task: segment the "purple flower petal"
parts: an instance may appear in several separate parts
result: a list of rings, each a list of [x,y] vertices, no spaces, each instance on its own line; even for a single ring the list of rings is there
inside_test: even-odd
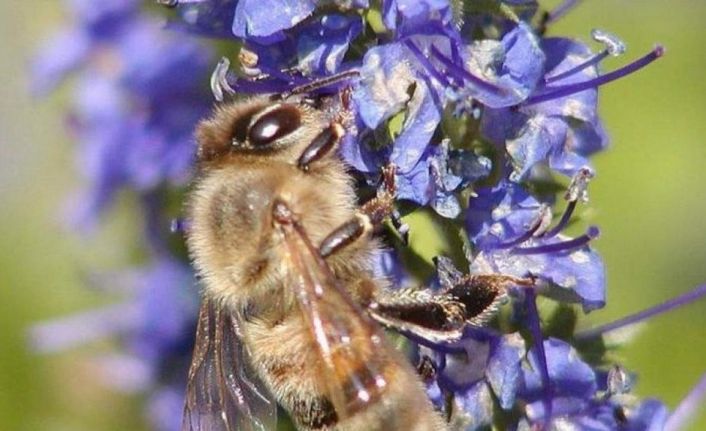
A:
[[[520,23],[511,31],[504,36],[501,41],[484,40],[471,45],[468,55],[467,65],[472,73],[492,84],[500,90],[491,90],[486,86],[478,86],[470,84],[466,88],[469,94],[483,104],[493,108],[498,108],[516,105],[527,98],[540,80],[544,67],[545,56],[540,47],[539,40],[530,27],[524,23]]]
[[[236,7],[232,30],[235,36],[246,39],[253,38],[262,43],[274,42],[282,38],[278,35],[283,31],[291,28],[311,15],[316,7],[316,1],[312,0],[239,0]]]
[[[198,309],[198,297],[192,289],[193,281],[193,276],[189,268],[181,263],[168,259],[163,259],[155,262],[144,271],[136,301],[141,308],[140,329],[133,341],[133,347],[143,358],[157,359],[163,356],[165,351],[182,348],[185,339],[192,335],[194,319]]]
[[[377,174],[382,166],[389,160],[389,148],[384,148],[378,151],[374,151],[369,148],[365,142],[360,142],[357,137],[347,133],[342,140],[339,148],[339,152],[342,158],[345,162],[356,170],[361,172]]]
[[[517,238],[526,232],[536,219],[540,208],[539,202],[525,191],[519,184],[508,182],[502,182],[493,188],[481,188],[476,191],[476,196],[470,199],[466,216],[466,227],[470,238],[479,249],[489,249],[498,244]]]
[[[558,417],[574,415],[586,409],[589,405],[588,401],[581,397],[556,397],[551,400],[551,413],[553,418]],[[546,404],[541,400],[527,404],[525,407],[525,412],[528,418],[534,422],[542,422],[547,420]],[[561,422],[561,419],[555,419],[553,423]]]
[[[454,401],[455,405],[454,408],[463,419],[466,430],[477,430],[492,423],[493,417],[493,398],[489,387],[484,381],[480,381],[472,386],[466,391],[456,394]]]
[[[77,69],[85,59],[92,46],[92,42],[86,33],[78,29],[70,29],[55,35],[44,44],[35,55],[31,63],[31,90],[34,95],[43,96],[56,88],[64,79],[70,73]]]
[[[178,19],[172,19],[167,24],[167,28],[215,38],[233,38],[233,32],[232,28],[235,15],[237,0],[208,0],[196,1],[192,0],[188,2],[181,2],[177,4]]]
[[[117,41],[116,49],[121,69],[120,82],[135,94],[145,98],[153,99],[151,103],[168,102],[176,99],[175,94],[185,98],[191,95],[197,99],[198,104],[203,103],[204,97],[194,80],[205,80],[211,69],[211,50],[193,40],[182,37],[169,37],[173,35],[164,31],[158,23],[146,20],[134,20],[131,31]]]
[[[606,148],[609,143],[609,139],[600,121],[598,120],[594,123],[589,123],[576,121],[570,122],[571,126],[567,129],[567,133],[565,139],[557,145],[554,146],[552,152],[549,157],[549,166],[556,171],[568,176],[572,176],[581,169],[592,164],[588,161],[590,156]]]
[[[362,30],[362,25],[360,17],[331,14],[322,16],[307,26],[298,34],[297,43],[298,62],[300,70],[306,74],[325,75],[337,72],[352,40],[357,37]]]
[[[41,352],[54,352],[66,350],[95,341],[104,339],[113,336],[128,333],[135,330],[139,325],[137,317],[139,313],[138,307],[133,304],[121,304],[73,315],[34,325],[30,330],[29,337],[34,349]]]
[[[551,389],[556,396],[576,397],[580,399],[590,399],[595,393],[597,389],[596,376],[594,371],[589,365],[582,361],[573,347],[565,342],[554,338],[548,338],[544,343],[548,369],[552,385]],[[529,355],[529,367],[523,367],[524,386],[521,392],[522,398],[534,399],[543,393],[543,386],[538,370],[538,364],[534,355]]]
[[[439,380],[443,387],[448,388],[456,392],[466,390],[485,378],[486,369],[491,353],[491,347],[490,340],[486,337],[466,338],[459,343],[465,351],[465,353],[459,354],[450,354],[446,356],[445,367],[441,370],[441,374]]]
[[[581,303],[585,312],[601,308],[605,305],[605,288],[606,284],[605,275],[605,266],[599,254],[587,247],[572,251],[546,255],[547,263],[540,277],[550,282],[549,289],[542,292],[542,294],[561,301]]]
[[[126,393],[136,393],[144,391],[156,381],[155,371],[154,367],[149,363],[142,359],[132,355],[122,354],[110,354],[99,356],[92,361],[93,365],[97,366],[101,375],[105,381],[104,383],[108,385],[113,389]]]
[[[399,168],[397,176],[397,199],[407,199],[422,205],[430,205],[438,214],[448,218],[454,218],[460,214],[461,210],[460,204],[455,193],[461,186],[488,175],[490,171],[489,160],[464,151],[448,152],[449,141],[444,141],[438,145],[429,146],[412,170],[404,172]],[[394,151],[391,159],[395,164],[398,160],[394,159]]]
[[[516,395],[521,383],[522,372],[521,369],[521,362],[524,357],[526,349],[524,341],[520,335],[516,333],[500,337],[497,341],[493,342],[491,354],[485,372],[488,383],[497,397],[502,408],[507,410],[512,408],[514,404]]]
[[[356,103],[357,111],[363,123],[370,129],[375,129],[384,121],[402,110],[410,100],[408,89],[416,80],[416,75],[408,62],[408,56],[403,45],[397,43],[370,48],[364,57],[360,71],[360,80],[354,90],[353,99]],[[417,109],[421,108],[421,103],[424,99],[424,94],[420,94],[421,98],[417,97]]]
[[[506,141],[506,149],[512,160],[518,180],[524,179],[527,175],[532,167],[539,163],[545,162],[553,149],[560,146],[566,141],[567,125],[563,120],[556,118],[537,115],[528,120],[515,138]]]
[[[453,14],[452,8],[448,0],[385,0],[383,3],[383,20],[386,27],[391,30],[395,30],[398,38],[415,34],[428,34],[430,31],[434,32],[436,28],[451,27],[447,25],[451,22]]]
[[[182,414],[184,406],[184,388],[178,386],[174,387],[167,387],[158,391],[150,397],[148,408],[150,422],[156,431],[172,431],[180,429],[182,424]]]
[[[668,409],[661,401],[654,399],[646,399],[633,411],[628,415],[628,426],[624,428],[628,431],[661,431],[665,429],[665,425],[668,417]]]
[[[67,6],[71,11],[77,23],[95,39],[109,39],[125,31],[128,26],[129,22],[137,16],[141,5],[141,0],[107,0],[98,2],[91,0],[67,0]]]
[[[398,168],[400,172],[408,172],[417,164],[429,143],[440,120],[440,112],[431,95],[430,90],[423,81],[417,81],[413,95],[407,103],[407,110],[401,133],[394,142],[390,159]]]

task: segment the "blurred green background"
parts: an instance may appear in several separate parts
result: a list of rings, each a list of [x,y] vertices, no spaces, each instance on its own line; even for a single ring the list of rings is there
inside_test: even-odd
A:
[[[0,1],[0,253],[0,430],[141,430],[140,399],[107,391],[89,360],[90,352],[110,349],[110,344],[58,355],[38,356],[27,350],[25,334],[28,324],[110,302],[106,294],[86,288],[81,276],[90,268],[117,268],[129,262],[128,247],[134,241],[129,213],[124,210],[108,221],[109,228],[94,238],[82,239],[62,228],[63,205],[80,182],[74,171],[73,148],[62,126],[62,95],[43,102],[29,99],[26,65],[34,48],[62,24],[61,2],[45,1]],[[608,273],[608,307],[589,316],[585,324],[606,322],[662,301],[706,281],[706,80],[706,2],[699,0],[589,0],[550,29],[549,35],[568,35],[588,40],[591,28],[602,28],[621,36],[630,46],[627,56],[604,63],[611,69],[644,54],[658,41],[667,47],[667,55],[657,63],[629,78],[609,85],[601,91],[601,111],[614,145],[595,159],[599,177],[591,184],[591,209],[581,211],[586,221],[600,226],[604,235],[595,243],[607,262]],[[673,408],[706,369],[706,300],[653,320],[618,352],[620,362],[640,375],[636,390],[639,394],[660,397]],[[706,429],[706,414],[702,411],[690,430]]]

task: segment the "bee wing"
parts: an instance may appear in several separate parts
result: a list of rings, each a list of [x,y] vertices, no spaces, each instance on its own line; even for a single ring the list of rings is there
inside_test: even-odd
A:
[[[290,279],[299,306],[319,350],[321,360],[319,364],[322,382],[326,382],[328,394],[339,418],[348,417],[381,397],[387,386],[386,365],[390,355],[394,353],[385,343],[375,324],[353,301],[337,281],[336,277],[311,242],[301,226],[295,223],[280,225],[283,235]]]
[[[240,340],[238,321],[230,312],[217,304],[211,299],[205,297],[200,308],[193,357],[188,376],[186,399],[182,421],[182,431],[266,431],[276,429],[277,405],[263,384],[251,369],[247,350]]]

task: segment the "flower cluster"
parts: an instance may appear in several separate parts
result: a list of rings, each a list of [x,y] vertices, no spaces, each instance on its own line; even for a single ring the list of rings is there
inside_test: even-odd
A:
[[[476,2],[453,0],[328,0],[158,0],[174,9],[163,27],[134,0],[69,1],[75,24],[41,51],[33,67],[35,90],[44,94],[69,74],[76,76],[69,125],[80,146],[80,167],[87,177],[88,191],[79,199],[75,221],[82,226],[95,222],[121,188],[137,193],[143,213],[150,260],[148,268],[99,279],[120,286],[130,297],[124,304],[36,327],[33,334],[39,347],[49,351],[115,333],[124,337],[127,353],[120,358],[130,379],[118,374],[116,382],[134,381],[137,388],[153,392],[149,415],[158,429],[177,430],[181,407],[181,392],[197,300],[183,254],[168,240],[165,228],[171,199],[188,178],[193,154],[192,129],[211,104],[206,82],[210,68],[212,95],[219,99],[226,93],[280,93],[337,74],[349,74],[352,120],[339,154],[362,181],[373,188],[381,166],[396,165],[397,198],[409,212],[430,208],[435,218],[455,227],[467,244],[468,273],[503,274],[533,280],[532,286],[518,286],[506,292],[510,305],[486,328],[468,327],[460,341],[443,343],[418,340],[418,359],[429,365],[428,394],[459,428],[637,430],[676,429],[704,390],[702,383],[673,416],[657,399],[639,400],[630,393],[631,374],[606,359],[605,333],[692,300],[706,293],[704,289],[614,324],[581,333],[576,330],[579,315],[605,306],[604,264],[590,243],[600,233],[594,225],[575,238],[564,233],[579,203],[587,201],[587,184],[594,174],[589,158],[609,144],[597,111],[597,87],[641,69],[664,53],[660,46],[621,69],[604,73],[599,69],[604,58],[625,53],[623,42],[604,31],[592,32],[600,51],[578,40],[543,36],[543,29],[566,13],[576,1],[567,1],[545,14],[534,0]],[[215,65],[207,45],[193,35],[224,40],[223,47],[239,48],[237,67],[231,72],[227,59]],[[464,274],[446,258],[438,257],[435,282],[443,290]],[[400,281],[399,268],[386,253],[380,269]],[[565,189],[565,207],[557,222],[553,222],[558,189]]]

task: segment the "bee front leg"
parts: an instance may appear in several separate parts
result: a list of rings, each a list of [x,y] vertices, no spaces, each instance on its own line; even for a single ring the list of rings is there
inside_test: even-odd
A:
[[[342,125],[336,122],[333,122],[321,131],[304,150],[297,161],[297,166],[304,171],[308,171],[311,164],[319,160],[332,151],[338,144],[343,136],[345,131]]]
[[[375,197],[364,204],[351,219],[347,221],[337,228],[321,242],[319,249],[322,256],[327,257],[346,247],[365,235],[371,233],[376,227],[381,225],[388,217],[389,218],[406,243],[408,227],[402,223],[394,205],[396,188],[395,181],[395,165],[389,164],[382,169],[382,182]]]
[[[508,289],[513,286],[534,286],[534,279],[522,278],[499,274],[474,274],[464,276],[449,287],[437,293],[428,288],[416,289],[382,290],[368,308],[371,316],[381,324],[400,333],[420,337],[436,342],[452,341],[459,338],[466,324],[481,326],[494,316],[500,305],[506,300]]]

